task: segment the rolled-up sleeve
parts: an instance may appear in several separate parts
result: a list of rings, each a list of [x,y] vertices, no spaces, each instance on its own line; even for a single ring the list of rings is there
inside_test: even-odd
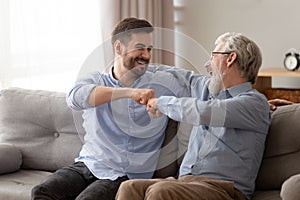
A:
[[[70,90],[67,94],[66,99],[67,105],[72,109],[77,110],[81,110],[93,107],[88,103],[88,98],[91,92],[97,85],[101,84],[99,80],[100,75],[97,73],[93,73],[85,78],[78,81],[75,84]]]

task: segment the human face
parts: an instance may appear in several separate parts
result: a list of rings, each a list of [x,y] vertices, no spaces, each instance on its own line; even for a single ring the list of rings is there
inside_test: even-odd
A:
[[[205,66],[208,72],[211,76],[211,80],[209,85],[208,88],[210,92],[211,93],[215,96],[217,96],[220,92],[220,91],[224,89],[223,78],[224,72],[224,68],[226,65],[226,56],[230,54],[232,52],[223,51],[219,49],[221,49],[220,47],[216,47],[214,51],[212,52],[210,60],[205,64]]]
[[[151,57],[151,51],[153,47],[151,44],[152,41],[151,34],[147,33],[133,33],[131,37],[131,39],[128,43],[127,46],[124,46],[123,59],[123,66],[132,73],[136,76],[140,76],[144,74],[150,61]]]

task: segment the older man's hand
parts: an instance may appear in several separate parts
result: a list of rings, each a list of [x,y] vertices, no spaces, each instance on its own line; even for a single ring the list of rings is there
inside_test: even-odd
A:
[[[149,99],[149,100],[147,104],[147,110],[149,115],[153,118],[157,118],[163,115],[164,114],[160,112],[157,105],[158,99],[159,98],[153,98]]]

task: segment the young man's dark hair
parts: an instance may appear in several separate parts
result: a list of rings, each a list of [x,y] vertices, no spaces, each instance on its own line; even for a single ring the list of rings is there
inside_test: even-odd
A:
[[[118,23],[113,30],[111,34],[112,38],[111,39],[112,46],[116,40],[120,40],[123,44],[127,44],[128,41],[130,41],[132,33],[140,33],[142,32],[149,33],[153,32],[154,28],[153,27],[149,22],[143,19],[133,18],[135,17],[129,17],[131,18],[126,18]]]

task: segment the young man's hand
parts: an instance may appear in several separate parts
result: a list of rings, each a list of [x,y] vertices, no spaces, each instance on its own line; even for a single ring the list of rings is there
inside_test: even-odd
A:
[[[155,91],[152,89],[144,89],[138,88],[140,89],[133,89],[130,96],[133,100],[140,104],[147,105],[149,99],[154,97],[155,95]]]

